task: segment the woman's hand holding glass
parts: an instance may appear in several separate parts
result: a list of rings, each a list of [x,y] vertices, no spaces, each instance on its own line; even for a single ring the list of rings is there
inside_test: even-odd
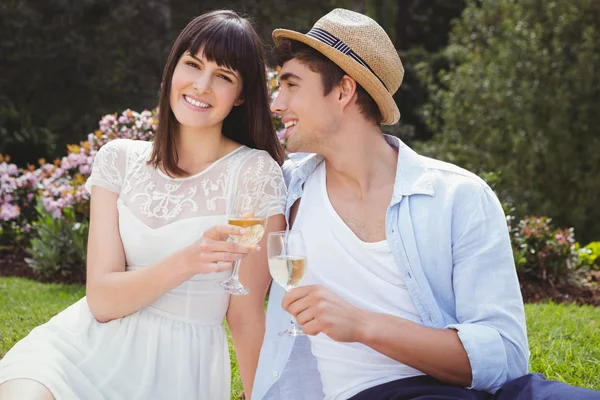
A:
[[[258,246],[234,242],[227,240],[232,236],[245,234],[247,230],[234,225],[216,225],[206,230],[200,240],[182,250],[180,254],[184,257],[184,261],[190,268],[192,275],[226,271],[232,267],[233,263],[240,260],[247,255],[258,250]]]
[[[238,192],[233,197],[229,206],[228,221],[230,225],[239,226],[245,230],[245,234],[231,234],[229,240],[233,242],[250,246],[255,246],[262,238],[265,232],[270,210],[270,199],[261,195],[242,192]],[[240,259],[234,261],[232,276],[221,284],[225,291],[234,295],[246,295],[251,291],[239,281],[239,275]]]

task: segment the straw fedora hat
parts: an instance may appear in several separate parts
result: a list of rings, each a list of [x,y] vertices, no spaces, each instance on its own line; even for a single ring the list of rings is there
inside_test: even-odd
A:
[[[311,30],[306,34],[284,29],[274,29],[272,36],[276,44],[282,39],[288,39],[301,42],[317,50],[330,59],[361,85],[368,92],[378,105],[383,118],[382,123],[388,125],[394,125],[400,118],[400,112],[392,96],[399,88],[404,76],[404,68],[393,44],[383,28],[372,19],[359,13],[343,9],[334,9],[316,22]]]

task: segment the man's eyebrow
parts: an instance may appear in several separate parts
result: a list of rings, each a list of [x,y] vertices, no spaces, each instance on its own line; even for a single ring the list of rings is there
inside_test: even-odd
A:
[[[302,78],[295,74],[291,72],[286,72],[279,77],[279,81],[286,81],[292,79],[298,80],[302,80]]]

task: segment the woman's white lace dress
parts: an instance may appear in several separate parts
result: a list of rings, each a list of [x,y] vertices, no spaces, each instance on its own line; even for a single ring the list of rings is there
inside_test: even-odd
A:
[[[230,271],[198,275],[180,285],[145,308],[126,317],[105,323],[96,322],[84,298],[39,327],[14,346],[0,362],[0,383],[16,378],[30,378],[44,384],[58,400],[113,400],[186,399],[218,400],[230,398],[230,361],[223,323],[230,297],[217,286],[230,275]],[[101,147],[94,162],[92,174],[86,185],[89,190],[96,185],[118,193],[119,228],[129,270],[144,268],[197,241],[206,229],[216,224],[227,223],[226,213],[229,201],[236,190],[261,193],[271,198],[271,215],[283,213],[286,193],[280,168],[268,153],[243,146],[222,158],[200,173],[186,178],[172,178],[146,164],[152,149],[151,142],[118,139]]]

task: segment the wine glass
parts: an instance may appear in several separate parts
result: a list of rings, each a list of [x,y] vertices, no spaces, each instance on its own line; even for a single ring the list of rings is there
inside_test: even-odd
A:
[[[265,231],[270,208],[270,201],[268,197],[255,194],[245,193],[235,193],[232,199],[229,209],[228,218],[228,223],[245,229],[245,234],[240,236],[231,235],[227,240],[250,246],[256,245],[262,238]],[[232,274],[228,279],[221,283],[221,287],[227,292],[233,295],[246,295],[251,291],[239,281],[239,269],[241,260],[235,260]]]
[[[291,231],[273,232],[268,234],[267,246],[269,270],[273,280],[287,291],[300,285],[304,278],[306,273],[307,263],[307,257],[303,238],[300,231],[289,230]],[[302,328],[292,315],[291,322],[291,326],[284,331],[279,333],[279,335],[297,336],[305,335]]]

